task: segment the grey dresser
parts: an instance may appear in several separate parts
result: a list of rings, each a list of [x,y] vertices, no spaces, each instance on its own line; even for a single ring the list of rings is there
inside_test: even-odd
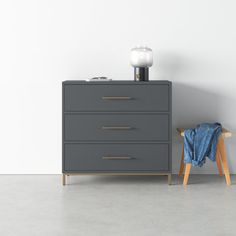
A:
[[[167,175],[169,184],[171,180],[171,98],[172,93],[171,82],[167,81],[153,81],[145,82],[123,81],[99,82],[71,81],[63,81],[63,119],[62,150],[63,156],[62,161],[63,185],[66,185],[66,176],[82,174],[101,174],[134,175]]]

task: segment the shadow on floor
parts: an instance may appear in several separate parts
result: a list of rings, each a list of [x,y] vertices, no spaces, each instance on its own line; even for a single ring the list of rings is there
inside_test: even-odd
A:
[[[81,182],[91,183],[96,184],[94,183],[101,184],[126,184],[124,185],[131,184],[152,184],[156,183],[161,184],[167,184],[167,176],[73,176],[68,178],[68,183],[75,184]]]
[[[128,185],[138,184],[140,185],[155,184],[166,185],[168,186],[167,176],[73,176],[68,178],[68,185],[87,184],[110,184],[115,185],[113,184],[121,185],[119,184]],[[225,184],[225,178],[218,175],[194,175],[194,174],[190,176],[189,181],[189,185],[206,184]],[[172,175],[172,184],[170,185],[178,186],[176,185],[182,186],[183,181],[183,177],[179,177],[178,175]],[[231,176],[232,185],[235,185],[235,175]]]

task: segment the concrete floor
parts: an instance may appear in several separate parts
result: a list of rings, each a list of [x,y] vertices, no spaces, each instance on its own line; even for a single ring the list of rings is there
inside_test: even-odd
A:
[[[172,186],[167,186],[167,178],[163,176],[120,176],[116,177],[108,176],[89,176],[69,177],[69,185],[62,187],[61,182],[61,176],[57,175],[0,175],[0,235],[5,236],[85,236],[151,236],[196,235],[221,236],[236,235],[236,176],[232,176],[232,187],[227,187],[222,177],[210,175],[191,175],[190,184],[186,189],[181,184],[181,178],[174,177]]]

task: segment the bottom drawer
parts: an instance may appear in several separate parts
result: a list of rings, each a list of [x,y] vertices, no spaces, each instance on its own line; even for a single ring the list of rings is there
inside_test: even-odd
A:
[[[80,171],[148,171],[169,171],[169,153],[168,144],[91,144],[85,143],[87,144],[64,144],[64,164],[63,171],[69,171],[73,172]]]

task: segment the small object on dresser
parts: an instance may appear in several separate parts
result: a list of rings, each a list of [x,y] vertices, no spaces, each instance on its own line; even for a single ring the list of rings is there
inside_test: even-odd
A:
[[[95,77],[85,80],[90,82],[94,81],[110,81],[113,79],[109,79],[106,77]]]
[[[152,49],[149,48],[145,46],[138,46],[136,47],[131,49],[130,62],[131,64],[134,68],[134,80],[137,81],[149,81],[149,67],[151,67],[153,63],[153,56]]]

